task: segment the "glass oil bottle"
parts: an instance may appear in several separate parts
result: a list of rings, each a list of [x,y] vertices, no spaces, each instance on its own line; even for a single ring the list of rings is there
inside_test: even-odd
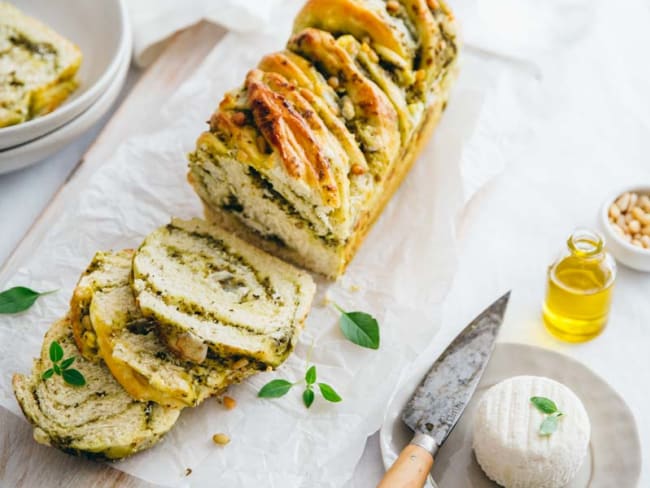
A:
[[[592,339],[601,333],[607,322],[611,301],[612,291],[616,276],[616,264],[610,254],[606,252],[602,238],[597,233],[580,228],[572,234],[567,241],[567,250],[548,269],[546,298],[543,309],[544,322],[550,333],[562,340],[569,342],[582,342]]]

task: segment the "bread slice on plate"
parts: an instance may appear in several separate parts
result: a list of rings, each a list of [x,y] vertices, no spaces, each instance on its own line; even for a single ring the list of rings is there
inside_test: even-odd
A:
[[[79,358],[68,317],[53,324],[45,336],[40,358],[36,359],[30,376],[15,374],[13,378],[13,389],[18,402],[26,417],[34,426],[34,439],[40,443],[54,446],[66,452],[95,459],[119,459],[151,447],[168,431],[172,428],[180,413],[180,409],[163,407],[152,402],[140,402],[132,398],[115,380],[105,365]],[[56,340],[64,350],[63,358],[77,356],[72,366],[84,375],[87,384],[80,386],[72,386],[64,382],[61,376],[56,374],[44,380],[42,374],[52,366],[49,354],[50,344]]]
[[[78,85],[74,78],[82,59],[82,54],[78,47],[42,23],[24,14],[9,3],[0,1],[0,128],[20,123],[52,111],[57,107],[75,90]]]
[[[143,314],[157,321],[161,333],[169,347],[188,360],[201,363],[210,353],[221,357],[240,356],[275,367],[281,364],[292,351],[311,305],[316,286],[310,275],[261,251],[229,233],[197,218],[187,221],[173,219],[171,223],[156,230],[147,237],[136,253],[133,263],[133,286],[138,304]]]
[[[134,254],[132,250],[115,252],[98,252],[84,275],[84,282],[103,283],[103,287],[90,292],[89,319],[93,334],[96,339],[99,354],[117,380],[131,396],[141,401],[154,401],[162,405],[180,407],[195,406],[207,398],[222,392],[231,384],[241,381],[265,367],[259,363],[238,357],[221,358],[209,357],[200,365],[179,358],[167,348],[157,335],[157,323],[143,316],[136,304],[130,283],[131,259],[123,259]],[[101,276],[97,280],[93,279],[96,274]],[[110,275],[112,282],[106,279]]]

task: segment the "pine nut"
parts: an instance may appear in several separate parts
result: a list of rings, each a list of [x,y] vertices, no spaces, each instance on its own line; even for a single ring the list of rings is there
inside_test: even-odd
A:
[[[225,445],[229,443],[230,441],[230,437],[225,434],[221,433],[216,433],[218,434],[214,434],[212,438],[214,443],[220,445]]]
[[[616,204],[617,203],[613,203],[610,207],[609,210],[609,214],[613,219],[617,219],[621,214],[621,212],[619,208]]]
[[[236,370],[240,369],[248,365],[249,361],[245,358],[242,358],[238,360],[232,365],[232,367],[235,371]]]
[[[650,195],[646,194],[640,195],[634,192],[625,192],[616,199],[608,208],[608,218],[614,233],[627,242],[642,249],[650,250]]]
[[[626,212],[628,208],[628,206],[630,202],[630,194],[627,192],[623,194],[616,200],[616,204],[622,212]]]
[[[227,396],[223,396],[223,404],[226,409],[231,410],[235,408],[236,406],[236,400],[231,397]]]
[[[388,0],[390,1],[386,2],[386,7],[387,11],[391,14],[395,14],[399,12],[400,6],[398,1],[394,0]]]
[[[335,89],[336,89],[339,87],[339,83],[340,83],[338,78],[334,76],[332,76],[328,78],[327,82],[329,86]]]
[[[650,197],[647,195],[642,195],[639,200],[639,204],[646,212],[650,212]]]

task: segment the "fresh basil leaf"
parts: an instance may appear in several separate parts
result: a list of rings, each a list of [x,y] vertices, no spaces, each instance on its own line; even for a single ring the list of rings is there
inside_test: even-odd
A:
[[[308,388],[304,390],[302,397],[303,397],[303,401],[306,407],[308,408],[313,404],[315,397],[315,395],[313,391],[309,386]]]
[[[86,384],[86,381],[82,373],[75,369],[65,369],[62,373],[63,380],[67,383],[74,386],[82,386]]]
[[[262,387],[262,388],[258,393],[258,397],[265,398],[276,398],[284,396],[292,387],[294,384],[286,380],[281,379],[277,379],[271,381]]]
[[[305,375],[305,380],[307,384],[307,385],[311,385],[315,383],[316,381],[316,369],[315,365],[312,365],[307,371]]]
[[[334,403],[342,401],[342,399],[331,386],[325,383],[318,383],[319,388],[322,395],[326,400]]]
[[[53,369],[55,374],[60,375],[61,375],[62,371],[60,368],[58,364],[53,364]]]
[[[70,367],[75,360],[77,358],[73,356],[66,359],[61,362],[60,367],[63,371],[64,370]]]
[[[24,311],[30,308],[40,296],[52,293],[56,291],[38,292],[22,286],[18,286],[6,290],[0,293],[0,314],[12,314]]]
[[[53,341],[50,345],[49,352],[50,359],[52,362],[56,362],[60,361],[63,357],[64,353],[63,349],[57,341]]]
[[[546,436],[550,435],[557,430],[559,415],[552,414],[546,417],[540,426],[539,435]]]
[[[53,376],[54,372],[55,371],[51,368],[42,373],[41,378],[44,380],[46,380]]]
[[[554,413],[558,411],[557,405],[551,400],[545,397],[539,397],[535,396],[530,398],[530,402],[540,411],[543,413],[550,414]]]
[[[377,320],[370,315],[364,312],[346,312],[337,306],[338,309],[342,314],[339,321],[340,328],[345,337],[353,343],[365,348],[374,349],[378,349],[380,345],[380,339],[379,326]]]

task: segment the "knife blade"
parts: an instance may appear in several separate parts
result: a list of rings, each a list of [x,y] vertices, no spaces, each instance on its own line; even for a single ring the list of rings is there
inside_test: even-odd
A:
[[[419,487],[423,484],[433,462],[433,457],[444,442],[458,421],[476,389],[494,348],[495,342],[502,323],[510,296],[509,291],[482,312],[462,330],[434,363],[403,409],[401,417],[405,424],[415,432],[415,436],[386,475],[378,487],[410,486],[402,483],[408,479],[421,481]],[[408,478],[409,470],[414,477]]]

